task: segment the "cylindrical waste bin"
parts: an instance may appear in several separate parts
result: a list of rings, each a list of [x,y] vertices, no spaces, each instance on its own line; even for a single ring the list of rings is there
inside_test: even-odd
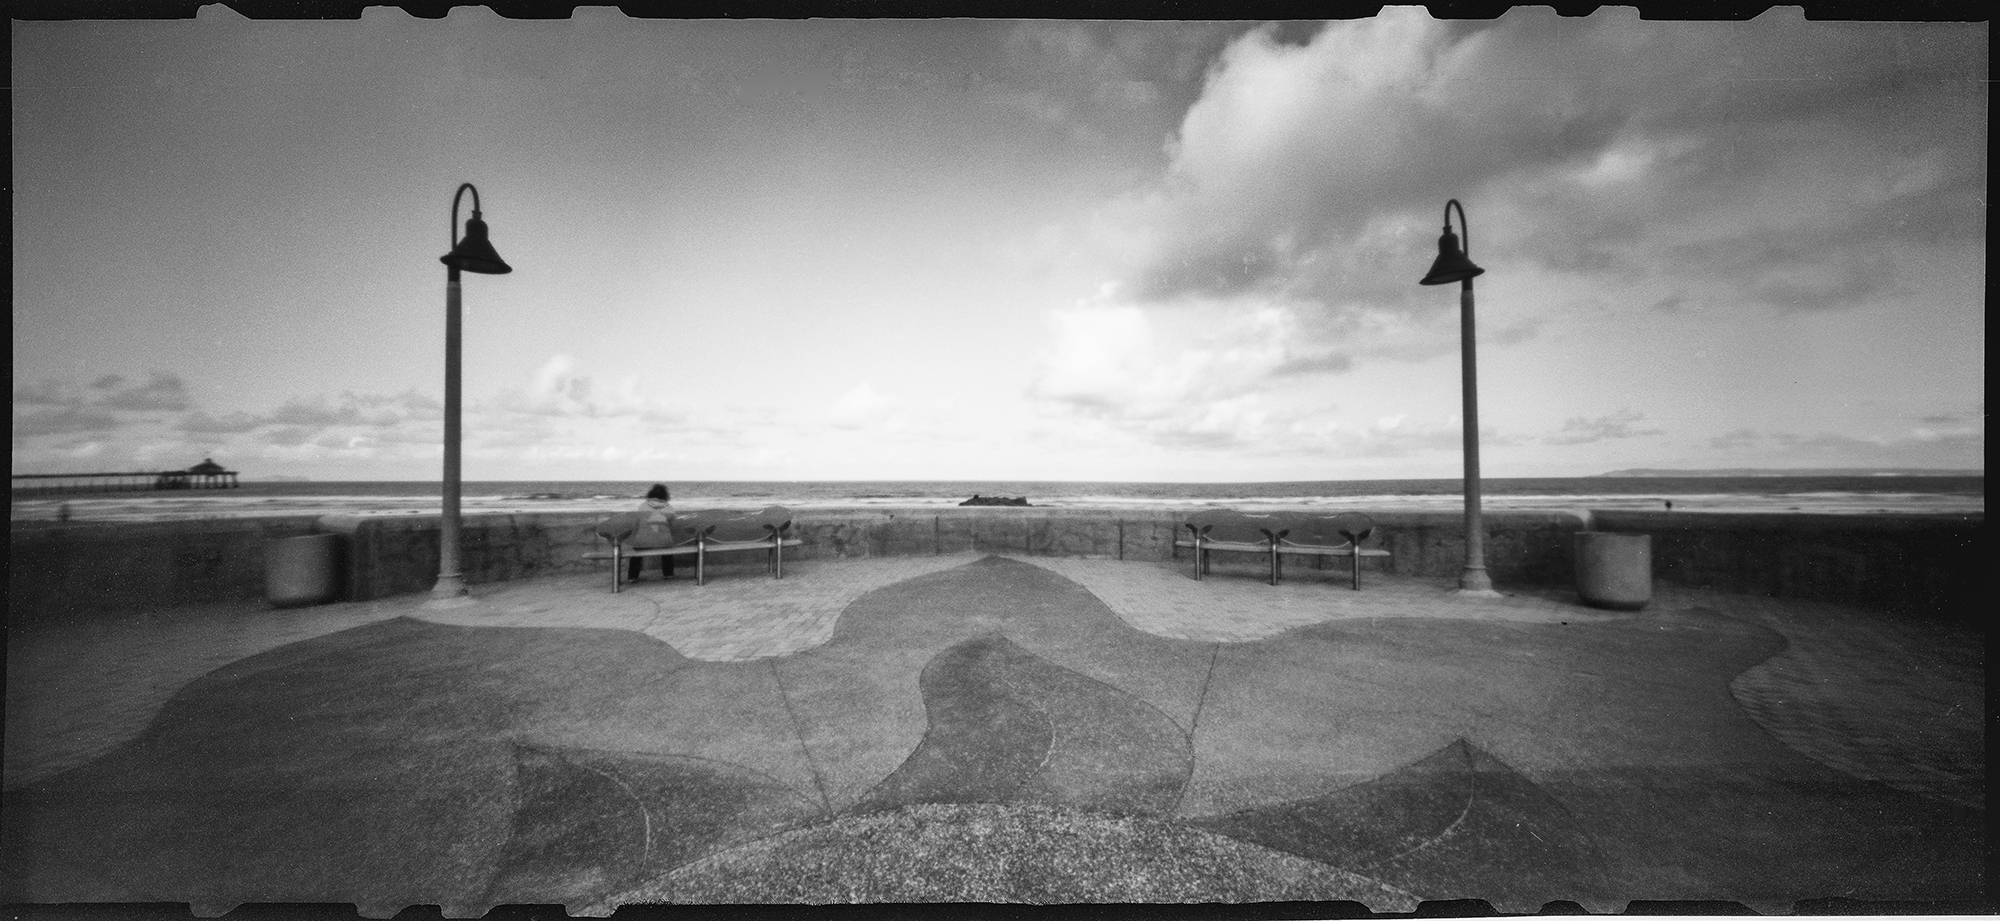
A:
[[[338,596],[338,564],[339,546],[337,534],[315,534],[274,540],[267,544],[266,553],[267,595],[269,602],[276,607],[293,607],[326,603]]]
[[[1581,600],[1591,607],[1633,611],[1643,608],[1652,599],[1651,535],[1601,532],[1577,532],[1574,547],[1577,591]]]

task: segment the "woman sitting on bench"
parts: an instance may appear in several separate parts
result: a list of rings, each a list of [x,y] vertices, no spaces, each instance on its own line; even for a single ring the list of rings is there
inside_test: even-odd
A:
[[[645,501],[638,510],[639,527],[630,540],[630,545],[635,549],[673,547],[673,513],[668,489],[662,484],[654,484],[648,492]],[[637,582],[640,578],[645,557],[635,556],[628,561],[628,581]],[[673,555],[661,555],[660,560],[664,579],[673,579],[676,572]]]

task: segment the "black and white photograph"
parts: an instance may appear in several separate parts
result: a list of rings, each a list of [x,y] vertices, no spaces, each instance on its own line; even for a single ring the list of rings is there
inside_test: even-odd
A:
[[[1982,14],[1839,20],[1789,5],[1731,18],[1665,18],[1631,7],[1518,7],[1471,18],[1411,5],[1322,20],[996,17],[775,13],[650,19],[607,5],[529,19],[477,4],[281,20],[211,2],[175,19],[18,10],[11,24],[12,424],[0,901],[14,907],[174,903],[209,918],[242,906],[335,903],[366,917],[474,918],[511,904],[602,918],[624,907],[986,906],[1353,913],[1989,913],[1986,766],[1984,453],[1990,29]]]

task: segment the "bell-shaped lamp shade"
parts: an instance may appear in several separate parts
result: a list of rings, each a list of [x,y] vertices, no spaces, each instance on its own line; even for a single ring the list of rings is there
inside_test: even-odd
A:
[[[512,271],[511,267],[502,260],[489,241],[487,224],[476,215],[467,221],[464,235],[449,254],[441,257],[441,261],[448,266],[470,272],[484,274],[506,274]]]
[[[1438,285],[1461,281],[1482,274],[1485,270],[1471,262],[1468,256],[1461,251],[1458,236],[1447,226],[1439,241],[1439,254],[1428,274],[1419,283],[1423,285]]]

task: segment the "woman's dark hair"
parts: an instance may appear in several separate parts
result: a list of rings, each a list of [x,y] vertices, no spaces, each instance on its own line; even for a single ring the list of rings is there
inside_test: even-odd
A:
[[[646,494],[646,499],[652,499],[667,500],[670,498],[668,488],[662,484],[654,484]]]

